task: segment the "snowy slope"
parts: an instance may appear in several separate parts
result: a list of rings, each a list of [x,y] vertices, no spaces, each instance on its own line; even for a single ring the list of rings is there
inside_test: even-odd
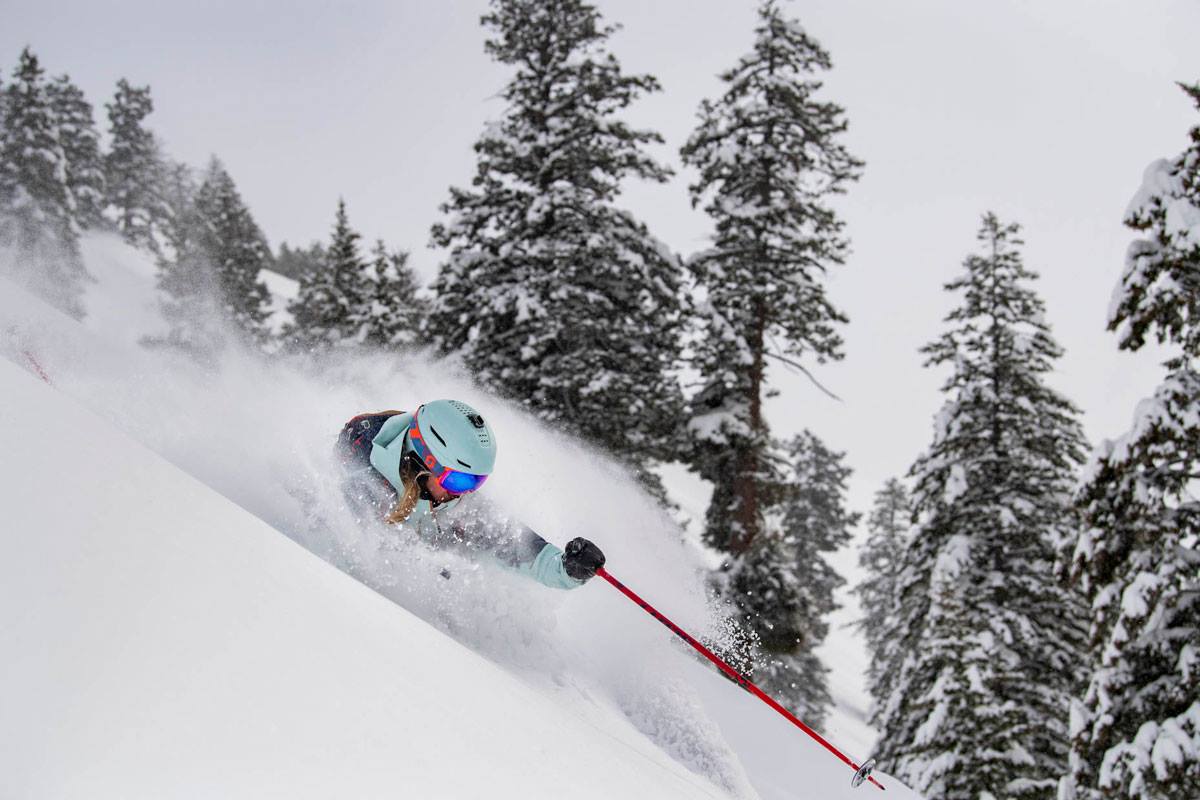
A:
[[[504,789],[520,777],[523,796],[628,792],[634,796],[863,797],[871,788],[849,789],[849,770],[761,704],[695,660],[642,611],[600,582],[570,593],[550,591],[491,566],[436,553],[385,528],[357,525],[344,513],[329,452],[332,436],[351,413],[456,395],[487,409],[502,442],[499,470],[485,490],[504,508],[559,544],[578,534],[602,543],[613,572],[696,635],[720,638],[721,614],[705,597],[702,557],[626,476],[620,467],[563,439],[435,362],[343,353],[333,362],[266,361],[229,347],[215,370],[138,342],[160,332],[152,260],[110,237],[86,237],[83,255],[97,280],[88,290],[89,317],[77,324],[0,278],[0,354],[23,373],[0,361],[0,390],[13,397],[0,412],[0,503],[23,509],[23,524],[0,529],[0,545],[20,557],[0,564],[0,796],[71,796],[91,780],[127,796],[300,794],[366,796],[384,793],[452,797]],[[826,733],[856,759],[864,758],[862,736],[836,712]],[[912,796],[885,776],[889,797]]]
[[[12,557],[0,561],[0,720],[0,796],[13,797],[289,796],[311,797],[404,795],[422,797],[512,796],[551,797],[569,788],[571,797],[653,796],[676,797],[718,796],[716,789],[651,747],[627,727],[565,713],[548,698],[289,541],[279,533],[115,431],[109,424],[8,363],[0,362],[0,383],[6,400],[0,420],[6,524],[1,544]],[[30,424],[30,420],[62,420],[62,425]]]

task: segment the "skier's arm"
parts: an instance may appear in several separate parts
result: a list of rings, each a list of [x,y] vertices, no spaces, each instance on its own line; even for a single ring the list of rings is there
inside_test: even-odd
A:
[[[544,585],[552,588],[571,589],[581,586],[584,582],[571,577],[566,571],[563,561],[564,553],[560,548],[548,542],[526,526],[520,532],[514,547],[516,557],[508,561],[509,566],[519,572],[528,575]]]
[[[548,542],[527,526],[480,525],[476,519],[476,524],[461,525],[456,533],[471,544],[487,550],[498,562],[551,588],[566,589],[578,588],[595,574],[595,570],[605,562],[600,549],[586,539],[578,538],[568,543],[566,551]]]
[[[597,546],[585,539],[578,537],[569,542],[565,551],[549,543],[526,526],[521,532],[527,553],[537,551],[531,560],[517,563],[514,567],[519,571],[528,574],[543,584],[555,588],[571,589],[580,586],[595,575],[595,570],[604,564],[604,555]]]

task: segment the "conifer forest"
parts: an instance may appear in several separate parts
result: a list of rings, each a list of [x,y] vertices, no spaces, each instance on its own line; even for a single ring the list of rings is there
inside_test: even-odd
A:
[[[831,676],[849,670],[860,683],[878,769],[930,800],[1195,800],[1200,797],[1200,61],[1163,95],[1191,115],[1166,150],[1121,152],[1145,169],[1104,201],[1126,209],[1104,228],[1063,234],[1117,241],[1125,253],[1104,264],[1048,263],[1035,230],[1058,175],[1027,189],[1029,205],[991,204],[986,184],[934,223],[958,255],[904,274],[904,283],[937,292],[937,308],[896,299],[883,320],[859,319],[846,275],[902,269],[856,253],[874,219],[846,213],[847,201],[901,167],[855,145],[858,119],[871,111],[838,95],[841,54],[806,17],[806,2],[754,0],[748,26],[723,32],[739,49],[680,121],[651,119],[645,103],[674,91],[626,49],[619,4],[573,0],[488,0],[475,28],[475,49],[505,82],[472,86],[444,102],[486,104],[487,123],[473,130],[417,239],[379,238],[351,187],[314,198],[302,163],[286,193],[320,204],[327,222],[299,242],[274,241],[232,161],[218,153],[184,164],[158,122],[156,76],[131,70],[93,97],[32,41],[0,58],[0,277],[82,321],[89,315],[88,237],[118,238],[153,260],[162,328],[141,338],[140,347],[216,371],[232,349],[268,362],[318,363],[372,353],[458,371],[485,395],[529,415],[557,435],[619,465],[707,564],[704,583],[736,633],[713,646],[788,709],[819,731],[839,702]],[[870,348],[853,330],[869,323],[919,335],[908,355],[932,391],[914,392],[881,375],[870,400],[846,394],[838,377]],[[1093,320],[1087,351],[1134,366],[1152,380],[1128,403],[1075,382],[1059,319],[1075,313]],[[885,460],[821,421],[880,413],[890,406],[914,409],[906,462]],[[706,230],[702,240],[668,240],[627,196],[641,190],[666,192]],[[1042,290],[1056,271],[1068,270],[1112,295],[1108,306],[1068,308]],[[1012,146],[998,109],[996,141],[972,141],[945,156],[949,173]],[[825,646],[835,634],[855,639],[863,663],[839,663]],[[346,107],[307,109],[311,124],[288,135],[316,135],[327,116],[351,113]],[[1084,411],[1107,405],[1127,427],[1100,431]],[[873,486],[865,499],[856,471],[869,462]],[[1075,88],[1060,85],[1063,115],[1071,115]],[[420,127],[439,112],[423,108],[403,123]],[[392,194],[409,192],[404,176],[388,175]],[[945,205],[913,209],[914,215],[941,215]],[[349,414],[330,409],[332,432]],[[1104,100],[1080,89],[1081,103]]]

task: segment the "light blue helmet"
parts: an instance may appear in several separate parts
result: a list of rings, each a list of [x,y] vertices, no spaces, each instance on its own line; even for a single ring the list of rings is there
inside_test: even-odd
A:
[[[413,423],[417,435],[424,443],[428,450],[441,465],[452,470],[483,476],[489,475],[494,470],[496,455],[496,441],[493,431],[483,417],[473,408],[462,401],[441,399],[427,403],[418,408]],[[410,430],[410,439],[414,436],[414,432]]]

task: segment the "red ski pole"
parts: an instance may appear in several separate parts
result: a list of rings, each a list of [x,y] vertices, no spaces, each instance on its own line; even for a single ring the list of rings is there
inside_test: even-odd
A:
[[[861,765],[855,763],[818,733],[792,714],[785,708],[647,602],[601,567],[596,571],[596,575],[604,579],[713,663],[726,675],[743,688],[760,699],[816,741],[855,771],[851,784],[856,787],[868,780],[882,790],[886,788],[871,775],[875,762],[869,759]]]

